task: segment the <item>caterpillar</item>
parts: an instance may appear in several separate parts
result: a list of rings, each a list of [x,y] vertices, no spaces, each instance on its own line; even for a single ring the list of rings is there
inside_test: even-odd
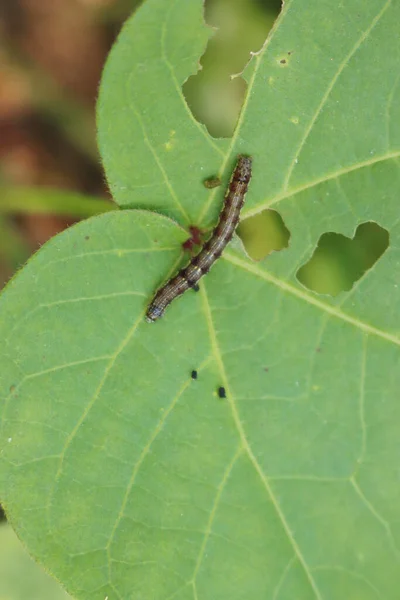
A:
[[[153,322],[162,317],[167,306],[176,298],[190,288],[196,287],[200,278],[207,273],[220,256],[232,237],[238,223],[241,209],[243,205],[248,186],[252,173],[252,161],[251,157],[239,155],[238,159],[229,184],[218,222],[211,236],[196,255],[192,258],[188,265],[182,269],[163,286],[157,291],[147,310],[146,317],[147,322]]]

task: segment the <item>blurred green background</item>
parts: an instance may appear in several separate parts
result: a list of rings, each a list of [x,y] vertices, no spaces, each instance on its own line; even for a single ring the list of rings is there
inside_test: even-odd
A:
[[[6,0],[0,3],[0,286],[4,285],[15,272],[44,242],[76,221],[114,208],[104,178],[96,145],[95,128],[95,103],[102,68],[110,48],[124,21],[139,4],[139,0]],[[216,137],[228,137],[232,135],[246,89],[240,74],[253,52],[261,48],[280,10],[279,0],[207,0],[205,10],[206,21],[215,31],[201,60],[202,69],[185,82],[183,90],[193,114]],[[349,288],[377,259],[388,246],[388,233],[373,222],[359,226],[353,241],[331,231],[323,235],[310,261],[299,270],[298,279],[302,284],[319,293],[335,295]],[[0,526],[0,600],[59,598],[67,596],[26,554],[3,516]],[[268,209],[261,214],[243,221],[238,231],[251,258],[259,261],[273,251],[282,250],[290,244],[290,234],[277,211]]]

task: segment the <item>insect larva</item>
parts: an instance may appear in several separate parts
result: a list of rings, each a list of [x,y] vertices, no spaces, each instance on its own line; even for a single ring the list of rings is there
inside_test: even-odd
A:
[[[203,181],[204,185],[204,186],[209,189],[212,189],[221,185],[221,181],[220,178],[216,177],[212,177]]]
[[[207,273],[231,239],[238,223],[240,213],[251,176],[252,158],[240,155],[232,175],[217,226],[215,228],[210,238],[196,255],[191,259],[190,263],[158,290],[147,311],[146,318],[148,322],[153,322],[162,316],[167,306],[177,297],[184,293],[187,289],[195,287],[200,278]]]

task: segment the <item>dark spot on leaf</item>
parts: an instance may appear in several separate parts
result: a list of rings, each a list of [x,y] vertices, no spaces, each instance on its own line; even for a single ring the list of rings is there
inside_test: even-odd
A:
[[[15,391],[16,387],[15,385],[11,385],[9,389],[10,393],[13,393]]]
[[[218,388],[218,395],[220,399],[222,399],[226,398],[226,392],[225,388],[221,386],[221,387]]]
[[[182,248],[183,246],[184,251],[191,251],[193,247],[193,242],[191,238],[189,238],[189,239],[182,243]]]
[[[287,64],[287,60],[285,59],[281,59],[280,62],[280,64],[284,65]]]
[[[193,241],[195,245],[200,245],[202,242],[202,231],[196,226],[192,226],[192,224],[189,228]]]
[[[196,380],[198,376],[198,374],[196,370],[192,370],[191,374],[191,378],[194,380]]]
[[[197,227],[193,225],[189,226],[190,237],[182,244],[183,249],[186,251],[192,252],[195,246],[200,246],[202,243],[202,231]]]
[[[84,239],[86,240],[86,241],[90,239],[90,236],[88,235],[86,235]]]
[[[265,372],[269,372],[269,368],[267,367],[265,367],[264,370]]]

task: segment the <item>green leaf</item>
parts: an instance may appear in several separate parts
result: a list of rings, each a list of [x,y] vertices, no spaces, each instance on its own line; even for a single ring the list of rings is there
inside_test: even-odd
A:
[[[400,131],[399,35],[400,4],[382,0],[288,2],[266,46],[247,67],[248,94],[233,139],[215,141],[191,118],[181,93],[182,82],[195,71],[206,41],[201,0],[147,0],[126,26],[112,52],[103,81],[99,107],[99,138],[108,178],[118,204],[158,210],[180,222],[147,210],[129,210],[101,215],[67,230],[47,244],[8,285],[0,300],[1,396],[3,400],[0,451],[0,494],[10,520],[31,553],[56,575],[77,599],[195,599],[398,600],[400,533],[398,460],[400,407],[399,230],[398,220]],[[143,318],[152,293],[176,268],[189,221],[205,227],[214,221],[222,203],[223,189],[206,190],[202,179],[219,174],[225,183],[239,151],[253,155],[254,171],[242,216],[251,216],[274,204],[291,234],[289,247],[257,264],[232,244],[201,284],[199,294],[192,291],[173,303],[162,320],[150,325]],[[390,248],[353,288],[334,299],[307,291],[296,279],[297,270],[311,258],[321,234],[332,231],[353,238],[358,225],[373,220],[390,232]],[[226,389],[226,400],[217,395],[220,386]]]
[[[177,1],[146,1],[127,23],[111,53],[103,74],[98,105],[99,144],[110,188],[116,202],[125,207],[139,206],[157,210],[175,218],[183,224],[198,222],[200,212],[210,194],[201,181],[220,168],[228,158],[231,140],[215,140],[208,135],[206,128],[195,120],[186,103],[181,87],[189,75],[197,72],[199,60],[213,31],[205,26],[203,18],[203,3],[199,1]],[[214,207],[214,218],[218,207]]]

